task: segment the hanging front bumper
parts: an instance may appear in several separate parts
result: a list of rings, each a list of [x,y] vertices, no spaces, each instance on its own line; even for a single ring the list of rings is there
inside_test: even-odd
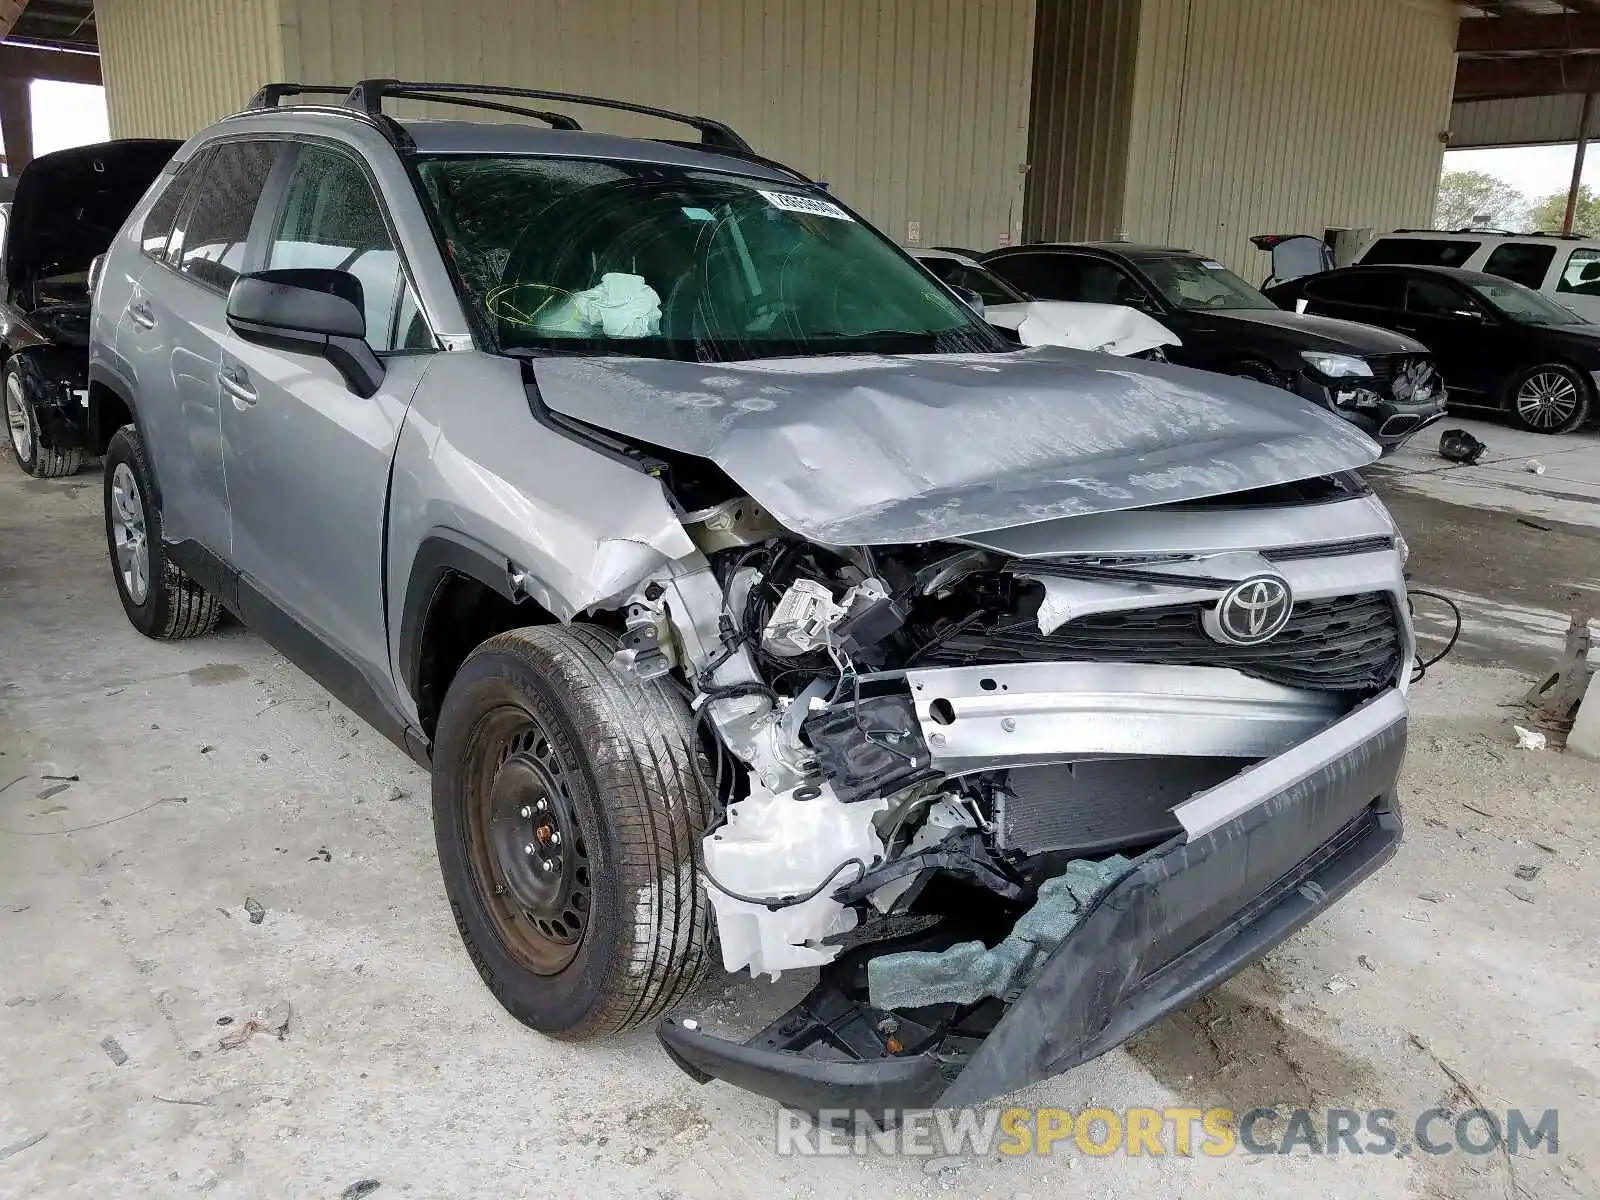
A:
[[[1027,988],[1011,1002],[886,1013],[866,1002],[864,959],[857,952],[825,967],[820,984],[797,1006],[743,1045],[714,1036],[689,1019],[667,1018],[657,1029],[664,1048],[683,1069],[702,1083],[717,1078],[806,1111],[853,1110],[872,1112],[966,1105],[1008,1093],[1092,1059],[1239,971],[1329,906],[1394,855],[1403,833],[1395,789],[1406,742],[1406,703],[1393,688],[1295,746],[1177,808],[1187,832],[1144,855],[1098,897]]]

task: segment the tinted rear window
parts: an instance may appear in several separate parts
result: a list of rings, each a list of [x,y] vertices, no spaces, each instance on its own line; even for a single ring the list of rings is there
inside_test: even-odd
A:
[[[1509,279],[1526,287],[1539,289],[1555,256],[1555,246],[1548,244],[1507,242],[1500,245],[1490,255],[1483,268],[1486,273]]]
[[[1454,267],[1461,267],[1481,245],[1481,241],[1460,239],[1380,238],[1362,256],[1361,262],[1369,264],[1403,264]]]

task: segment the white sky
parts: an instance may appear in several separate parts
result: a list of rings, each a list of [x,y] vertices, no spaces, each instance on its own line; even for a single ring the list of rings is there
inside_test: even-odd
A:
[[[97,85],[35,80],[31,85],[31,105],[35,156],[75,146],[108,140],[109,132],[103,88]]]
[[[1447,170],[1478,170],[1496,176],[1525,194],[1532,201],[1557,193],[1565,194],[1570,185],[1575,146],[1571,144],[1552,146],[1446,151],[1443,167]],[[1584,181],[1592,187],[1600,186],[1600,143],[1590,146],[1585,158]]]

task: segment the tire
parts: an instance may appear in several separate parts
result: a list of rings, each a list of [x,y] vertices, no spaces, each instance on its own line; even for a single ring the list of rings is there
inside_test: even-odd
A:
[[[167,556],[151,473],[136,428],[126,424],[112,438],[104,458],[104,498],[106,535],[116,589],[129,622],[144,635],[159,640],[177,640],[205,634],[215,628],[221,609],[220,603],[182,572]],[[138,550],[142,547],[144,555],[141,586]]]
[[[1259,360],[1246,360],[1232,365],[1227,372],[1238,377],[1254,380],[1274,387],[1287,388],[1286,378],[1282,372],[1269,363]]]
[[[1592,384],[1581,372],[1560,363],[1547,363],[1528,368],[1514,377],[1505,393],[1505,405],[1516,424],[1531,432],[1551,434],[1571,433],[1586,422],[1592,409]]]
[[[570,1041],[622,1032],[659,1018],[679,1003],[706,973],[711,943],[709,902],[695,867],[711,807],[711,788],[688,709],[681,697],[661,685],[624,682],[609,667],[616,638],[595,627],[579,625],[523,628],[493,637],[471,652],[451,683],[443,703],[434,746],[432,796],[439,861],[458,931],[481,977],[511,1016],[545,1034]]]
[[[14,459],[25,473],[36,478],[58,478],[70,475],[79,470],[83,461],[83,451],[77,448],[60,450],[43,447],[39,440],[39,423],[34,402],[21,372],[14,361],[5,364],[3,386],[8,442]]]

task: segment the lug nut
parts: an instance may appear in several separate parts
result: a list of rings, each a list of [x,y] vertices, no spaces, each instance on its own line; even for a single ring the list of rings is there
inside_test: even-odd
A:
[[[549,835],[549,843],[553,845],[561,845],[561,837],[559,831],[551,831]]]
[[[552,871],[554,868],[553,860],[545,859],[541,861],[542,869],[547,872]]]
[[[527,806],[523,806],[520,810],[520,816],[525,819],[530,818],[533,810]]]
[[[536,852],[536,848],[533,843],[525,844],[524,851],[526,855],[532,856]]]
[[[547,807],[547,800],[540,798],[542,799],[537,800],[534,807],[537,811],[542,812],[546,811]]]

